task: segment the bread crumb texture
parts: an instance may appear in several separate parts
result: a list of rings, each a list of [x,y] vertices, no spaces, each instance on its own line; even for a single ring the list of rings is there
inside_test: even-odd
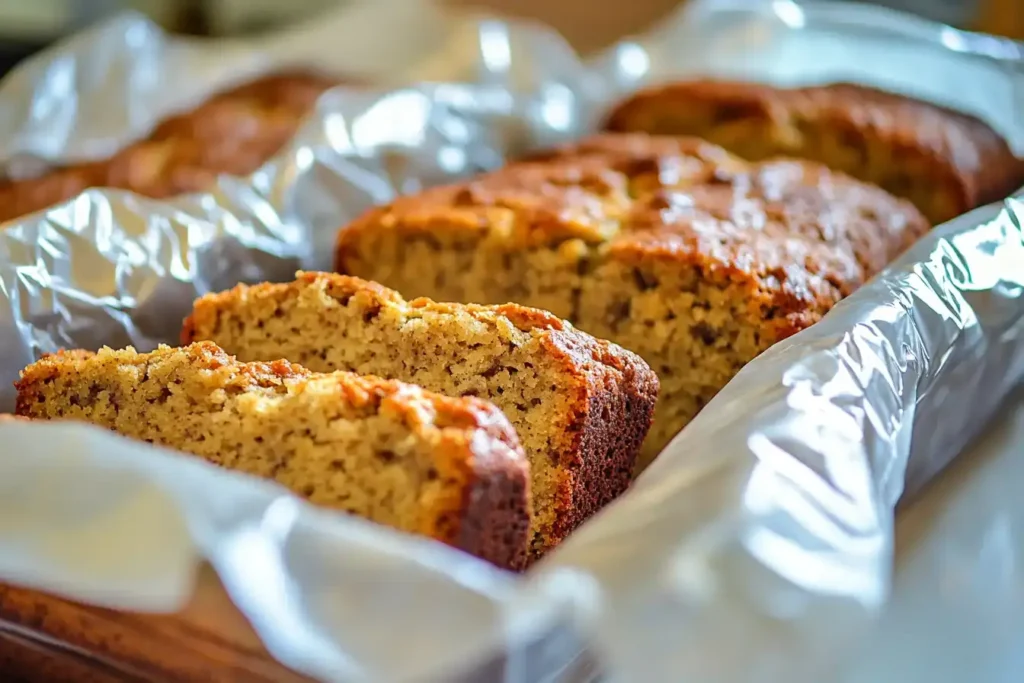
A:
[[[479,398],[447,398],[408,384],[347,373],[314,373],[291,362],[242,363],[207,341],[180,348],[162,347],[151,353],[103,348],[97,353],[69,351],[46,356],[24,370],[18,383],[16,414],[35,419],[75,419],[102,426],[129,437],[191,453],[213,464],[276,481],[313,503],[344,511],[402,530],[434,538],[505,567],[516,568],[524,564],[529,522],[528,465],[513,429],[499,409]]]
[[[546,312],[515,305],[483,306],[437,303],[426,298],[407,303],[397,292],[357,278],[325,273],[302,273],[291,283],[243,286],[199,299],[185,325],[182,341],[211,340],[243,360],[285,358],[317,371],[346,370],[407,381],[453,397],[474,396],[486,399],[502,409],[517,431],[530,462],[533,509],[532,557],[539,557],[628,486],[640,446],[650,426],[658,385],[656,376],[639,357],[611,343],[599,341]]]
[[[380,282],[407,295],[488,305],[511,301],[549,311],[599,338],[608,339],[640,355],[657,374],[661,387],[654,421],[638,465],[643,468],[744,365],[774,343],[816,322],[839,300],[870,278],[930,227],[911,203],[814,163],[788,160],[748,163],[701,139],[605,134],[460,184],[437,188],[372,209],[339,232],[336,253],[336,270]]]

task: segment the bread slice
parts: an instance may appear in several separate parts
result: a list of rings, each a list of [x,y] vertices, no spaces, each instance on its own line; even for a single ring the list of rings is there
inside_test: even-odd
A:
[[[518,164],[462,184],[432,189],[373,209],[339,232],[336,260],[337,270],[377,281],[409,295],[487,304],[510,301],[547,310],[595,336],[610,340],[639,354],[659,376],[660,392],[654,422],[640,462],[648,462],[745,364],[776,342],[812,324],[930,228],[913,206],[873,187],[809,162],[785,161],[749,164],[701,140],[607,135],[582,143],[580,151],[539,162]]]
[[[285,357],[317,371],[347,370],[407,381],[450,396],[479,396],[501,407],[516,429],[530,461],[533,520],[532,554],[537,557],[554,546],[591,515],[626,489],[641,445],[650,425],[658,388],[656,376],[639,357],[612,344],[594,339],[547,313],[514,305],[486,307],[438,303],[424,299],[406,303],[398,293],[365,280],[326,273],[300,273],[293,283],[244,286],[198,299],[183,332],[183,344],[202,339],[213,341],[245,361]]]
[[[988,125],[973,117],[910,98],[848,83],[786,90],[754,83],[703,80],[660,85],[638,92],[618,105],[607,118],[608,131],[697,136],[719,145],[750,161],[785,156],[809,159],[877,185],[895,195],[910,200],[936,225],[979,206],[998,201],[1024,186],[1024,162],[1015,158],[1007,143]]]
[[[162,347],[151,353],[137,353],[135,349],[63,352],[47,356],[26,368],[17,384],[16,414],[35,419],[80,419],[134,438],[195,454],[216,465],[277,481],[311,502],[362,516],[380,523],[440,540],[504,567],[518,567],[524,561],[529,522],[528,466],[514,431],[498,409],[477,398],[446,398],[407,384],[346,373],[318,374],[288,362],[241,363],[210,342],[179,348]]]

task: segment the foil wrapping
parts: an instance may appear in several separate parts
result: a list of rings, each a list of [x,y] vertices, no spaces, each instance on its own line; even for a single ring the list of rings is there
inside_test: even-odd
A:
[[[628,491],[525,576],[508,575],[454,550],[307,505],[277,487],[77,424],[3,424],[0,463],[0,580],[115,609],[170,611],[187,599],[198,562],[207,561],[274,657],[295,670],[325,681],[609,679],[627,681],[815,681],[865,634],[890,594],[896,503],[946,466],[983,427],[1024,372],[1024,199],[1009,199],[941,226],[813,327],[774,347],[743,369]],[[0,410],[13,407],[11,384],[24,364],[56,348],[172,344],[195,296],[243,281],[287,280],[298,267],[323,267],[337,228],[374,203],[493,167],[523,148],[570,139],[587,132],[612,100],[647,80],[697,74],[745,75],[780,83],[854,80],[900,90],[979,115],[1021,148],[1024,126],[1011,116],[1024,88],[1020,51],[1012,44],[857,5],[698,1],[647,36],[622,43],[592,62],[579,61],[558,37],[538,27],[466,18],[442,21],[444,40],[380,79],[432,78],[432,85],[332,90],[285,149],[250,178],[223,178],[208,192],[160,202],[117,191],[98,189],[0,228]],[[0,161],[11,176],[71,159],[100,157],[229,80],[284,64],[318,63],[339,36],[321,23],[257,45],[231,44],[216,58],[210,47],[169,39],[138,18],[128,15],[36,58],[0,85]],[[948,69],[970,76],[971,87],[951,86]],[[880,54],[918,55],[905,69]],[[187,88],[156,88],[171,79]]]

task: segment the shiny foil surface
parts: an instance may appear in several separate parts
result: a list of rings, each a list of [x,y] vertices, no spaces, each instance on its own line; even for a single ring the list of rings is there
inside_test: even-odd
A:
[[[198,561],[207,560],[276,659],[324,681],[590,680],[598,670],[615,681],[816,681],[867,633],[890,592],[895,504],[933,477],[981,430],[1024,372],[1024,194],[944,224],[819,323],[752,361],[671,444],[633,488],[524,577],[509,575],[443,546],[309,506],[275,486],[77,424],[0,425],[0,580],[118,609],[172,611],[188,596]],[[13,408],[12,382],[25,364],[56,348],[172,344],[195,296],[246,281],[289,279],[297,268],[327,267],[336,228],[375,203],[499,165],[512,153],[584,134],[612,100],[643,82],[675,75],[753,73],[770,82],[814,82],[856,50],[857,80],[909,92],[982,116],[1012,141],[1024,141],[1024,125],[1011,115],[1024,87],[1022,61],[1015,45],[856,5],[698,1],[647,36],[623,43],[588,64],[543,28],[461,17],[437,18],[445,40],[396,66],[382,81],[429,77],[433,85],[336,89],[327,94],[289,147],[250,178],[221,178],[211,192],[163,202],[100,189],[0,228],[0,410]],[[236,44],[215,60],[209,47],[171,40],[137,17],[127,15],[32,61],[0,86],[0,160],[12,175],[73,158],[98,158],[231,78],[327,54],[342,29],[315,25],[260,46]],[[919,55],[912,71],[881,66],[889,49]],[[191,85],[150,100],[138,94],[166,77]],[[953,88],[941,78],[952,67],[986,86]],[[119,65],[106,80],[88,76],[98,65]]]

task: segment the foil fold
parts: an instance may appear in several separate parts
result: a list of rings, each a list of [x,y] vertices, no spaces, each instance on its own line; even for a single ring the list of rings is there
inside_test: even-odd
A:
[[[235,602],[279,661],[322,680],[589,680],[599,671],[613,680],[814,681],[867,630],[890,592],[895,504],[942,469],[983,426],[1024,374],[1024,201],[1023,197],[971,213],[937,229],[813,327],[767,351],[742,370],[620,499],[594,518],[525,577],[513,577],[448,548],[306,505],[278,488],[80,425],[0,424],[5,449],[0,464],[0,579],[117,608],[173,610],[188,590],[190,571],[201,557],[212,564]],[[336,228],[375,203],[494,167],[522,149],[574,138],[589,130],[613,98],[645,81],[673,75],[729,73],[751,46],[719,39],[752,35],[783,57],[760,63],[766,78],[814,81],[823,74],[798,72],[824,49],[819,33],[832,34],[837,56],[861,41],[866,8],[834,4],[701,2],[642,39],[622,43],[594,62],[581,62],[544,30],[497,21],[452,21],[448,45],[424,62],[435,73],[476,82],[331,90],[288,147],[250,178],[221,178],[210,192],[158,202],[118,191],[96,190],[0,229],[0,407],[12,408],[11,383],[26,363],[56,348],[172,344],[194,297],[244,281],[287,280],[298,267],[327,268]],[[69,132],[66,158],[38,143],[47,124],[23,111],[0,126],[0,159],[9,171],[29,152],[49,163],[105,152],[115,140],[86,118],[104,91],[82,90],[72,119],[55,128]],[[972,43],[951,50],[941,27],[875,14],[891,28],[884,39],[904,48],[926,40],[944,59],[979,70],[1009,96],[1021,92],[1021,59]],[[151,507],[143,529],[171,529],[160,573],[139,564],[143,540],[114,532],[139,504]],[[23,76],[113,49],[128,64],[133,44],[97,43],[113,23],[31,63]],[[0,84],[0,95],[46,99],[50,80],[16,76]],[[258,70],[301,59],[282,48],[268,58],[238,49],[239,60]],[[983,103],[977,108],[1010,139],[1024,139],[1024,126]],[[70,532],[108,539],[98,565],[96,547],[66,543]],[[694,36],[721,46],[700,62],[683,38]],[[127,567],[140,567],[129,590],[114,591]],[[954,94],[969,112],[979,103],[970,92]],[[152,107],[134,132],[152,124],[162,108]],[[295,34],[281,44],[311,46]]]

